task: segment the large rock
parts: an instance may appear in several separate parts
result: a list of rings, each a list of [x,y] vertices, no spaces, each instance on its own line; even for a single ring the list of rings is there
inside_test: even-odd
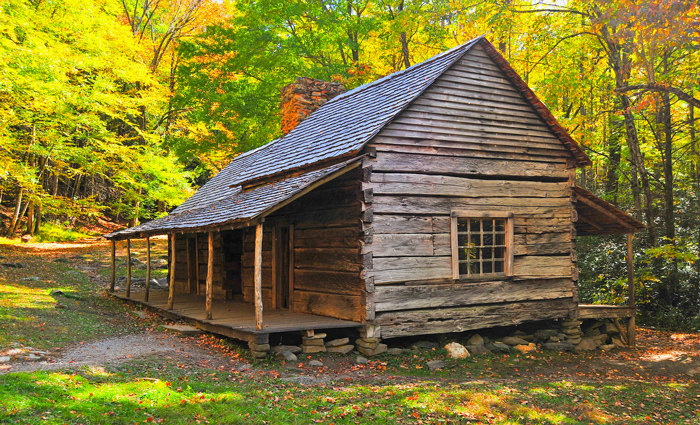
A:
[[[291,345],[279,345],[272,347],[273,354],[274,353],[280,353],[286,351],[288,351],[294,354],[299,354],[302,350],[300,347]]]
[[[511,346],[499,341],[492,341],[494,342],[487,343],[484,347],[490,351],[494,353],[508,353],[512,350]]]
[[[327,351],[326,347],[322,345],[320,346],[303,345],[302,348],[302,352],[305,354],[313,354]]]
[[[467,342],[467,345],[479,345],[483,346],[484,345],[484,341],[483,337],[478,334],[475,334],[470,337]]]
[[[591,338],[583,338],[581,342],[577,344],[575,350],[578,351],[589,351],[594,350],[598,347],[599,343],[598,345],[595,340]]]
[[[512,336],[509,336],[502,338],[502,342],[510,346],[524,345],[528,345],[528,341],[525,340],[521,338]]]
[[[437,370],[441,369],[445,367],[445,362],[441,360],[433,360],[427,362],[427,365],[430,370]]]
[[[467,345],[465,348],[473,355],[485,355],[493,353],[484,345]]]
[[[388,349],[388,346],[385,344],[379,343],[374,349],[370,349],[359,346],[357,347],[359,352],[366,356],[373,356],[385,353]]]
[[[555,337],[558,333],[558,331],[554,329],[543,329],[536,331],[534,335],[535,339],[541,341],[545,341],[551,338],[551,337]]]
[[[332,340],[325,343],[325,344],[327,348],[340,346],[347,345],[349,342],[349,338],[345,337],[346,338],[341,338]]]
[[[611,334],[619,334],[619,331],[617,327],[614,323],[612,323],[609,322],[605,324],[605,333],[610,335]]]
[[[571,343],[567,341],[565,342],[554,342],[546,343],[542,346],[548,350],[560,352],[567,351],[573,351],[575,347],[572,343]]]
[[[30,242],[34,239],[32,235],[28,234],[26,234],[21,237],[21,242],[26,243]]]
[[[286,361],[290,362],[294,362],[298,361],[298,357],[293,353],[289,351],[284,351],[280,352],[277,352],[275,356],[275,357],[284,359]]]
[[[325,347],[327,348],[327,352],[332,353],[343,354],[347,354],[353,351],[354,347],[353,345],[347,344],[348,345],[333,346]]]
[[[538,349],[534,343],[528,343],[530,344],[521,345],[523,344],[514,346],[514,349],[522,353],[527,353],[534,352]]]
[[[462,345],[456,342],[451,342],[444,346],[445,350],[447,350],[449,357],[456,359],[462,359],[470,357],[469,351]]]
[[[411,345],[412,350],[413,349],[429,349],[438,348],[439,345],[437,343],[428,341],[419,341]]]
[[[368,363],[368,359],[362,356],[357,356],[356,359],[356,364],[358,364],[363,365]]]

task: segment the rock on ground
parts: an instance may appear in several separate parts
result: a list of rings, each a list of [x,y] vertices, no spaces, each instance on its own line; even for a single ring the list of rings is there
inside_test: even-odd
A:
[[[433,360],[427,362],[428,367],[431,371],[433,370],[437,370],[441,369],[445,367],[445,362],[441,360]]]
[[[462,359],[470,357],[469,351],[462,345],[456,342],[451,342],[444,346],[445,350],[447,350],[449,357],[456,359]]]

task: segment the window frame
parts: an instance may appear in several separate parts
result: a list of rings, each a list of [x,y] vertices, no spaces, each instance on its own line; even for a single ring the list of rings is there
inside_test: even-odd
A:
[[[463,281],[505,279],[513,276],[513,259],[514,255],[513,238],[514,231],[513,218],[513,213],[509,211],[458,210],[452,210],[450,216],[450,236],[452,260],[452,276],[455,281],[459,280]],[[459,273],[458,225],[458,219],[506,219],[505,241],[504,274],[500,275],[495,274],[467,277],[461,277]]]

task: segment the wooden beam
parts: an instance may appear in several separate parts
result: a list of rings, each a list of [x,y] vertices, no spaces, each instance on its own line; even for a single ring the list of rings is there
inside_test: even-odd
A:
[[[599,231],[603,231],[603,227],[589,219],[586,216],[579,213],[578,216],[578,220],[582,221],[595,229]]]
[[[633,243],[632,245],[633,236],[630,232],[627,236],[627,262],[628,284],[628,305],[632,311],[632,315],[629,320],[628,325],[628,344],[634,347],[636,344],[636,308],[635,293],[634,272]]]
[[[213,249],[213,232],[208,232],[208,260],[207,267],[206,290],[206,316],[207,320],[212,320],[212,313],[211,311],[212,307],[213,285],[214,252]]]
[[[196,265],[195,263],[196,285],[196,294],[198,295],[202,294],[201,293],[199,278],[200,273],[199,260],[199,250],[198,233],[195,233],[195,259]]]
[[[262,253],[263,231],[263,224],[259,222],[256,226],[255,248],[254,275],[254,295],[255,309],[256,329],[260,332],[263,328],[263,323],[262,284]]]
[[[189,238],[185,238],[186,252],[187,278],[187,282],[188,292],[192,293],[193,284],[192,277],[192,273],[193,265],[191,259],[191,252]]]
[[[115,288],[116,276],[116,242],[115,240],[111,240],[111,276],[109,292],[114,292]]]
[[[175,274],[176,264],[176,244],[175,235],[174,233],[170,235],[171,243],[171,259],[170,270],[169,291],[168,298],[166,306],[167,309],[173,309],[174,297]]]
[[[632,231],[633,233],[636,229],[621,219],[616,215],[610,211],[592,201],[581,196],[576,196],[576,202],[581,202],[609,217],[624,227]]]
[[[146,264],[147,268],[146,278],[145,293],[145,301],[148,302],[149,300],[150,291],[151,269],[151,254],[150,241],[150,237],[146,236],[146,246],[147,260]]]
[[[127,267],[126,288],[126,297],[128,298],[130,297],[131,287],[131,252],[130,239],[127,239]]]

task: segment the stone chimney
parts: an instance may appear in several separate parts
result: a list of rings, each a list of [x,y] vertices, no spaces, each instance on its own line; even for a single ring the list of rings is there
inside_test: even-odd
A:
[[[308,116],[329,100],[346,91],[343,84],[313,79],[306,77],[297,77],[296,81],[286,86],[282,90],[281,110],[282,114],[281,125],[282,131],[285,135],[291,131]]]

